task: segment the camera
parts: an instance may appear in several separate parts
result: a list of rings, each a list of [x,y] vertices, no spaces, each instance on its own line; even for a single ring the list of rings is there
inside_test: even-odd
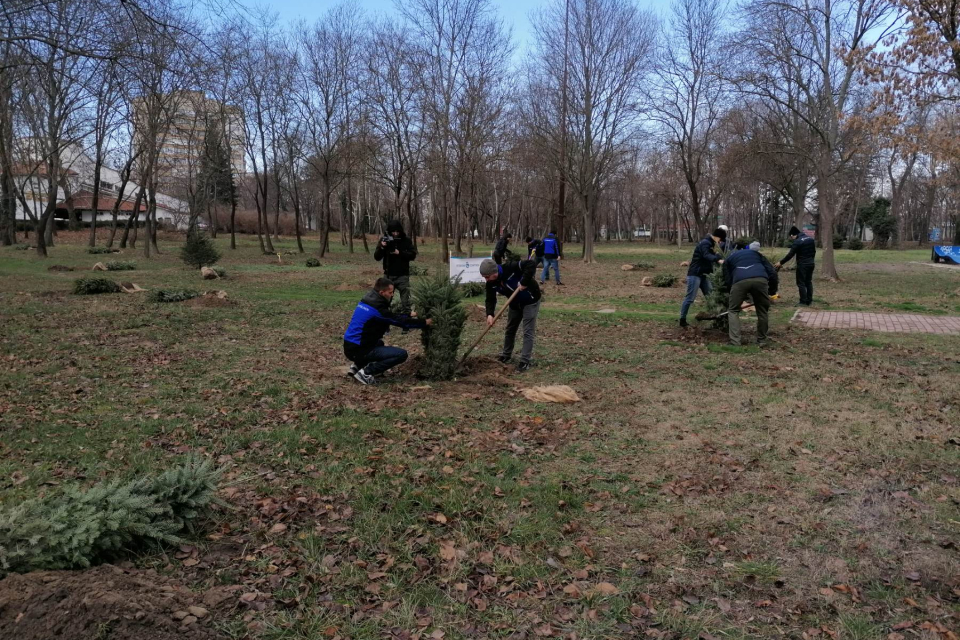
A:
[[[389,235],[385,235],[381,237],[380,242],[386,244],[387,248],[389,248],[394,241],[396,239]]]

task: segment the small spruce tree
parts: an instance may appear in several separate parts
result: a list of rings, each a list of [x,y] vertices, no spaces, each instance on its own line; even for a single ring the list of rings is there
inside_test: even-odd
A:
[[[438,274],[432,277],[422,279],[414,286],[412,294],[414,306],[421,318],[432,318],[433,326],[423,329],[422,340],[424,351],[424,365],[419,373],[429,379],[445,380],[453,377],[456,367],[462,334],[467,315],[462,303],[462,297],[459,285],[459,279],[451,280],[443,274]]]
[[[193,530],[196,520],[216,499],[217,483],[221,474],[210,461],[193,456],[155,476],[142,476],[128,481],[106,480],[86,489],[76,485],[42,497],[25,500],[0,511],[0,575],[9,572],[23,573],[36,570],[81,568],[120,556],[122,552],[152,541],[173,544],[181,543],[180,535]]]
[[[199,269],[204,266],[214,264],[220,259],[220,255],[210,239],[194,228],[188,232],[186,243],[181,251],[181,259],[186,263]]]
[[[711,293],[706,297],[707,315],[716,317],[713,321],[713,328],[718,329],[725,332],[728,331],[728,315],[718,317],[722,313],[728,310],[730,292],[726,285],[723,273],[723,269],[722,265],[715,265],[714,270],[711,274],[707,276],[711,284]],[[729,252],[721,252],[721,256],[725,259],[729,254]]]

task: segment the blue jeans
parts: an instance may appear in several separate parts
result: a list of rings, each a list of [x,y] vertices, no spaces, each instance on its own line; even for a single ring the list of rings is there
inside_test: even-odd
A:
[[[709,295],[711,291],[711,285],[707,276],[690,276],[688,275],[686,279],[686,293],[681,307],[680,318],[685,320],[688,310],[695,300],[698,289],[703,292],[704,297]]]
[[[560,278],[559,259],[555,258],[544,258],[544,265],[541,277],[541,281],[545,281],[549,280],[550,269],[552,265],[555,272],[555,278],[557,283],[560,283]]]
[[[378,375],[406,361],[408,357],[408,353],[404,349],[385,346],[381,345],[370,350],[356,357],[353,361],[359,367],[368,375]]]

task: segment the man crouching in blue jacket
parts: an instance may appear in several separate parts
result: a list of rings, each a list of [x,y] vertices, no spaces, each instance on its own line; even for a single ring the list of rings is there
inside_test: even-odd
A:
[[[432,324],[432,319],[420,320],[410,315],[394,314],[390,308],[395,289],[391,280],[381,277],[376,282],[373,289],[364,296],[356,308],[344,336],[344,352],[347,358],[353,362],[350,368],[350,375],[363,384],[368,385],[377,384],[375,376],[383,373],[389,369],[406,361],[408,354],[404,349],[385,346],[382,338],[391,325],[406,329],[413,328],[421,329]]]
[[[729,332],[729,345],[741,346],[741,332],[740,313],[741,305],[748,296],[753,300],[757,315],[757,346],[766,346],[768,339],[768,314],[771,303],[770,296],[776,293],[778,288],[778,275],[772,264],[758,251],[760,243],[752,243],[749,248],[736,251],[727,257],[723,266],[723,274],[726,285],[730,292],[728,308]]]

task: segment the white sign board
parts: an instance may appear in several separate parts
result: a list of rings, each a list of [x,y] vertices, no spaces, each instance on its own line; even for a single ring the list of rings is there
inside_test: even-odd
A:
[[[481,275],[479,269],[481,262],[490,257],[466,258],[453,258],[449,258],[450,278],[453,279],[459,276],[462,282],[475,282],[484,283],[485,281]]]

